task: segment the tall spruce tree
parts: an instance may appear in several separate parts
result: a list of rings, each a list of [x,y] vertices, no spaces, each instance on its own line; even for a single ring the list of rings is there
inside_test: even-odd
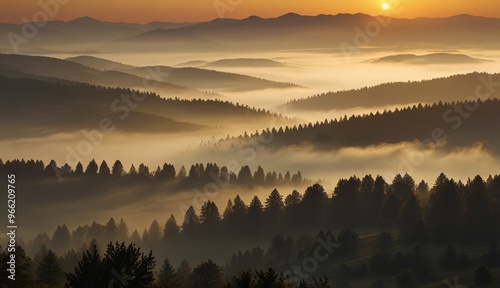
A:
[[[57,287],[62,282],[62,278],[63,274],[62,270],[58,263],[58,259],[56,255],[50,250],[48,250],[37,269],[38,282],[40,283],[42,287],[50,287],[48,288]]]

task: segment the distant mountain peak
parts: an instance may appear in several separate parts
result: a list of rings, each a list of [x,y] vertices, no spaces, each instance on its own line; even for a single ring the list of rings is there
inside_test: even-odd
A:
[[[291,18],[304,17],[301,15],[293,12],[289,12],[289,13],[283,15],[279,17],[276,18]]]
[[[252,21],[250,20],[262,20],[264,19],[260,17],[255,15],[251,15],[253,16],[250,16],[242,20]]]
[[[423,54],[425,55],[407,54],[401,54],[391,55],[376,59],[371,63],[396,63],[419,64],[430,64],[434,65],[441,64],[459,64],[474,63],[487,62],[487,60],[472,57],[464,54],[457,53],[435,52],[437,53]]]
[[[480,16],[475,16],[470,14],[457,14],[459,15],[455,15],[448,18],[484,18]]]
[[[82,16],[84,17],[80,17],[75,19],[69,22],[89,23],[100,22],[102,22],[94,18],[87,16]]]

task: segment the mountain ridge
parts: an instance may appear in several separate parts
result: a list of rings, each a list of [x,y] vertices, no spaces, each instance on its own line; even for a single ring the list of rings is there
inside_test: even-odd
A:
[[[447,149],[454,149],[473,146],[479,143],[488,149],[500,154],[500,136],[492,132],[498,130],[500,123],[500,98],[493,98],[433,103],[424,105],[420,104],[391,110],[377,111],[369,114],[346,116],[336,119],[301,125],[275,127],[271,130],[261,131],[264,136],[259,134],[243,135],[220,141],[226,144],[222,149],[227,149],[233,142],[253,143],[257,137],[272,137],[273,141],[265,146],[268,150],[275,151],[292,147],[301,148],[308,148],[314,151],[328,151],[348,147],[375,147],[390,144],[412,143],[424,146],[428,145],[445,144]]]
[[[152,22],[148,24],[137,24],[118,22],[104,22],[91,18],[83,18],[68,22],[49,21],[47,27],[27,44],[21,46],[27,51],[49,51],[56,52],[80,50],[93,50],[105,53],[138,51],[142,52],[175,51],[182,49],[188,51],[252,51],[295,49],[330,49],[337,52],[342,50],[339,44],[344,43],[354,46],[375,46],[388,47],[392,46],[405,47],[409,45],[436,48],[464,46],[500,47],[500,40],[496,37],[500,28],[500,18],[491,18],[468,15],[460,15],[437,18],[382,18],[361,13],[353,14],[320,14],[312,16],[288,13],[278,17],[264,18],[258,16],[241,19],[215,19],[210,21],[195,23]],[[359,32],[356,27],[363,31],[369,23],[380,24],[380,19],[391,24],[381,27],[385,32],[371,38],[368,44],[354,45],[353,41]],[[10,24],[0,24],[0,35],[22,29],[20,25],[14,27]],[[6,37],[0,37],[0,49],[12,49],[11,44]],[[87,25],[78,25],[78,21],[84,21]],[[59,45],[65,50],[53,48]]]
[[[135,89],[149,90],[145,88],[155,88],[151,90],[169,95],[181,96],[186,95],[205,97],[211,96],[197,90],[166,82],[147,79],[119,71],[102,71],[71,61],[51,57],[41,56],[34,56],[11,54],[0,54],[0,68],[35,75],[62,79],[72,81],[112,87],[123,87]],[[147,87],[143,83],[148,83],[151,85]]]
[[[457,101],[465,99],[475,93],[477,85],[480,84],[479,77],[489,77],[496,78],[500,77],[498,73],[494,74],[475,72],[473,73],[452,75],[452,76],[436,78],[418,81],[396,82],[384,83],[373,86],[355,89],[324,93],[311,96],[307,98],[295,99],[279,106],[279,107],[289,109],[289,111],[325,111],[346,109],[364,107],[377,107],[389,105],[402,105],[414,103],[434,103],[438,101]],[[500,97],[500,92],[498,89],[491,94],[491,98]]]
[[[202,67],[174,67],[158,65],[154,66],[145,66],[141,67],[123,64],[121,63],[91,56],[79,56],[65,59],[72,61],[97,69],[104,70],[114,70],[133,75],[142,78],[147,78],[151,70],[164,76],[163,81],[184,87],[195,89],[215,91],[249,91],[267,89],[271,88],[282,89],[300,87],[299,85],[281,82],[249,76],[242,74],[224,72],[211,69],[205,69]]]
[[[0,76],[0,83],[4,89],[0,90],[0,102],[2,131],[7,131],[10,125],[19,128],[19,132],[43,130],[44,124],[55,132],[66,129],[81,129],[94,125],[104,118],[112,118],[122,125],[124,131],[155,133],[160,133],[164,130],[182,132],[184,125],[187,132],[195,130],[234,125],[257,125],[261,126],[274,121],[291,124],[297,122],[279,115],[263,110],[219,100],[203,100],[199,99],[189,100],[174,98],[165,99],[154,93],[144,92],[121,88],[111,88],[64,80],[60,82],[57,78],[43,79],[13,78]],[[120,118],[129,114],[133,117],[126,121]],[[36,118],[40,114],[45,118]],[[168,122],[176,125],[167,126]],[[147,126],[150,121],[153,127]]]

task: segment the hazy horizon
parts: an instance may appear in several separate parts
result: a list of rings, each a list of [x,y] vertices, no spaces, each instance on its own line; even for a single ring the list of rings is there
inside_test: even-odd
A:
[[[0,233],[0,288],[17,274],[16,287],[115,287],[116,281],[128,287],[223,288],[300,288],[436,288],[455,276],[455,284],[470,287],[497,287],[500,283],[500,252],[493,239],[500,237],[500,113],[500,6],[493,0],[467,1],[314,1],[189,1],[105,2],[99,1],[29,0],[10,4],[0,12],[0,170],[6,189],[0,198],[10,208],[3,214],[10,230]],[[16,241],[28,254],[12,250]]]

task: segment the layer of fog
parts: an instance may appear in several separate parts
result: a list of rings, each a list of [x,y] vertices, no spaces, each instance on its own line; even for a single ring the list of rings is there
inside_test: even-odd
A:
[[[366,109],[352,109],[352,111],[332,111],[335,116],[304,114],[297,114],[276,109],[277,105],[285,103],[293,99],[303,98],[324,92],[346,90],[377,85],[382,83],[402,81],[416,81],[459,74],[471,73],[476,71],[481,72],[498,73],[498,66],[496,62],[500,61],[500,51],[464,50],[443,51],[429,50],[387,50],[373,49],[366,50],[362,53],[345,55],[340,53],[283,51],[273,53],[239,54],[235,53],[230,55],[213,53],[200,54],[194,53],[174,53],[98,54],[94,56],[136,66],[157,65],[174,66],[179,63],[197,60],[201,60],[209,62],[229,58],[256,58],[271,59],[286,65],[282,67],[214,67],[209,69],[242,74],[282,82],[292,82],[305,88],[279,89],[273,89],[243,92],[223,92],[223,98],[256,107],[268,109],[310,121],[316,121],[351,114],[365,113]],[[419,55],[437,52],[447,52],[467,55],[492,61],[480,63],[445,65],[425,65],[368,63],[364,61],[390,55],[411,53]],[[67,54],[49,56],[62,58],[75,56]],[[396,107],[378,107],[377,110],[381,110]],[[173,95],[161,95],[169,98]]]
[[[106,134],[99,145],[93,145],[89,155],[80,155],[79,159],[85,166],[92,158],[99,162],[105,159],[110,166],[117,158],[122,161],[127,171],[132,164],[144,163],[153,171],[165,162],[174,164],[178,170],[182,164],[187,168],[194,163],[216,162],[220,166],[235,162],[241,165],[249,165],[254,172],[260,164],[266,171],[273,170],[284,173],[288,170],[294,174],[299,169],[305,177],[315,180],[321,179],[330,194],[339,178],[355,175],[361,177],[366,174],[381,175],[390,182],[395,174],[408,172],[418,181],[423,179],[431,183],[443,171],[450,177],[465,181],[479,173],[485,178],[490,174],[500,173],[500,164],[497,156],[479,146],[448,151],[438,147],[423,149],[415,144],[409,143],[361,148],[347,148],[336,151],[318,153],[306,147],[292,148],[274,153],[259,151],[254,155],[203,148],[199,148],[199,142],[218,139],[227,135],[239,135],[244,129],[234,127],[211,134],[207,133],[168,135],[136,135]],[[298,89],[281,89],[225,94],[230,100],[258,107],[272,109],[287,101],[329,91],[357,88],[388,82],[429,79],[476,71],[499,72],[496,62],[470,65],[442,65],[422,66],[361,63],[368,59],[395,54],[391,51],[359,54],[347,59],[340,54],[285,52],[277,54],[231,55],[230,58],[267,58],[286,63],[288,67],[264,68],[224,67],[217,70],[246,74],[272,80],[296,83],[305,87]],[[172,212],[180,222],[182,218],[182,207],[193,205],[194,190],[172,195],[157,192],[147,193],[140,187],[117,191],[110,187],[105,196],[97,201],[90,199],[65,202],[52,199],[50,203],[34,209],[24,224],[23,232],[30,235],[43,231],[52,231],[58,224],[67,223],[72,230],[78,225],[89,224],[95,220],[104,223],[111,217],[124,218],[131,228],[141,231],[155,218],[163,224]],[[81,132],[72,134],[54,135],[46,138],[0,141],[1,158],[5,160],[15,158],[42,159],[47,165],[52,158],[60,164],[68,162],[68,147],[76,150],[80,142],[88,140]],[[229,57],[221,54],[100,54],[95,56],[133,65],[173,65],[192,60],[213,61]],[[366,113],[393,107],[378,107],[372,110],[364,108],[313,114],[292,114],[285,111],[277,111],[288,116],[296,116],[311,121],[335,118],[347,114]],[[222,212],[228,199],[240,194],[248,205],[253,194],[261,195],[261,201],[270,193],[269,188],[259,191],[226,191],[213,198]],[[496,51],[459,51],[470,56],[498,61],[500,53]],[[139,200],[131,202],[125,201],[132,195],[143,195]],[[286,196],[294,188],[290,187],[280,192]],[[419,165],[411,165],[411,157],[425,156],[414,160]],[[435,51],[406,51],[419,54],[430,53]],[[61,58],[76,55],[57,55]],[[49,213],[45,211],[58,211],[58,213]],[[197,200],[195,207],[201,205]]]
[[[208,151],[204,149],[184,150],[183,154],[175,155],[159,145],[132,149],[132,145],[138,146],[149,139],[136,139],[112,151],[115,144],[105,144],[92,157],[99,161],[104,160],[111,164],[115,159],[123,159],[127,170],[130,162],[144,163],[152,168],[163,162],[173,163],[178,170],[183,165],[198,162],[216,162],[220,167],[225,165],[231,167],[237,172],[237,167],[248,164],[253,172],[260,165],[267,171],[276,171],[284,174],[287,170],[295,174],[299,169],[304,177],[322,183],[330,196],[338,180],[355,175],[359,177],[369,174],[383,176],[389,184],[396,174],[409,173],[416,181],[425,180],[431,187],[438,175],[443,172],[449,177],[466,182],[468,178],[480,174],[485,180],[490,174],[500,173],[500,165],[498,157],[480,145],[464,148],[448,150],[442,145],[423,147],[415,143],[405,143],[389,145],[382,145],[360,148],[352,147],[329,152],[317,152],[309,147],[293,147],[275,152],[239,150],[223,151]],[[208,189],[192,189],[182,192],[172,192],[168,185],[143,185],[139,183],[124,187],[116,187],[109,184],[100,191],[84,191],[71,185],[71,177],[56,185],[61,185],[61,191],[54,193],[43,185],[31,188],[36,190],[39,198],[25,198],[20,190],[18,196],[21,209],[19,213],[19,220],[23,225],[22,237],[29,238],[42,231],[52,233],[57,225],[66,223],[72,230],[79,225],[90,224],[94,221],[105,223],[111,216],[118,220],[123,217],[129,226],[130,233],[135,229],[142,233],[155,218],[162,226],[172,213],[181,224],[186,209],[192,204],[198,211],[205,200],[215,201],[222,214],[228,200],[240,195],[247,205],[256,194],[263,201],[271,191],[273,187],[248,190],[241,188],[214,190],[214,184]],[[285,197],[295,189],[302,193],[305,187],[286,186],[277,188]],[[56,213],[47,213],[47,211],[59,211]],[[55,175],[51,182],[56,182]]]
[[[360,177],[369,174],[382,176],[388,181],[392,181],[395,175],[408,173],[416,179],[433,183],[437,176],[442,172],[455,179],[465,181],[470,177],[477,175],[486,176],[500,172],[500,164],[497,160],[498,156],[479,143],[474,147],[447,148],[441,143],[430,147],[411,142],[413,143],[388,144],[365,147],[350,147],[328,152],[314,150],[311,146],[291,147],[272,152],[265,150],[259,151],[260,147],[254,150],[247,147],[240,149],[236,148],[229,151],[223,150],[207,153],[202,150],[192,154],[193,158],[204,154],[208,161],[219,159],[222,163],[235,161],[244,165],[256,166],[265,163],[265,169],[281,171],[288,170],[293,171],[300,170],[304,176],[315,181],[325,181],[332,185],[325,185],[332,190],[338,179],[356,175]],[[480,167],[477,163],[481,163]]]
[[[133,163],[136,167],[143,162],[153,171],[164,163],[174,163],[178,165],[191,165],[191,161],[186,159],[189,155],[189,151],[193,150],[200,146],[202,141],[215,141],[233,130],[202,132],[160,135],[138,134],[123,134],[116,132],[109,132],[101,133],[94,129],[90,128],[70,134],[57,134],[42,138],[36,138],[9,140],[0,141],[0,151],[5,151],[0,158],[5,161],[11,159],[40,159],[47,165],[51,160],[55,160],[59,166],[67,163],[74,169],[79,161],[85,166],[90,160],[94,159],[99,162],[105,159],[110,167],[115,160],[120,160],[123,164],[127,171]]]

